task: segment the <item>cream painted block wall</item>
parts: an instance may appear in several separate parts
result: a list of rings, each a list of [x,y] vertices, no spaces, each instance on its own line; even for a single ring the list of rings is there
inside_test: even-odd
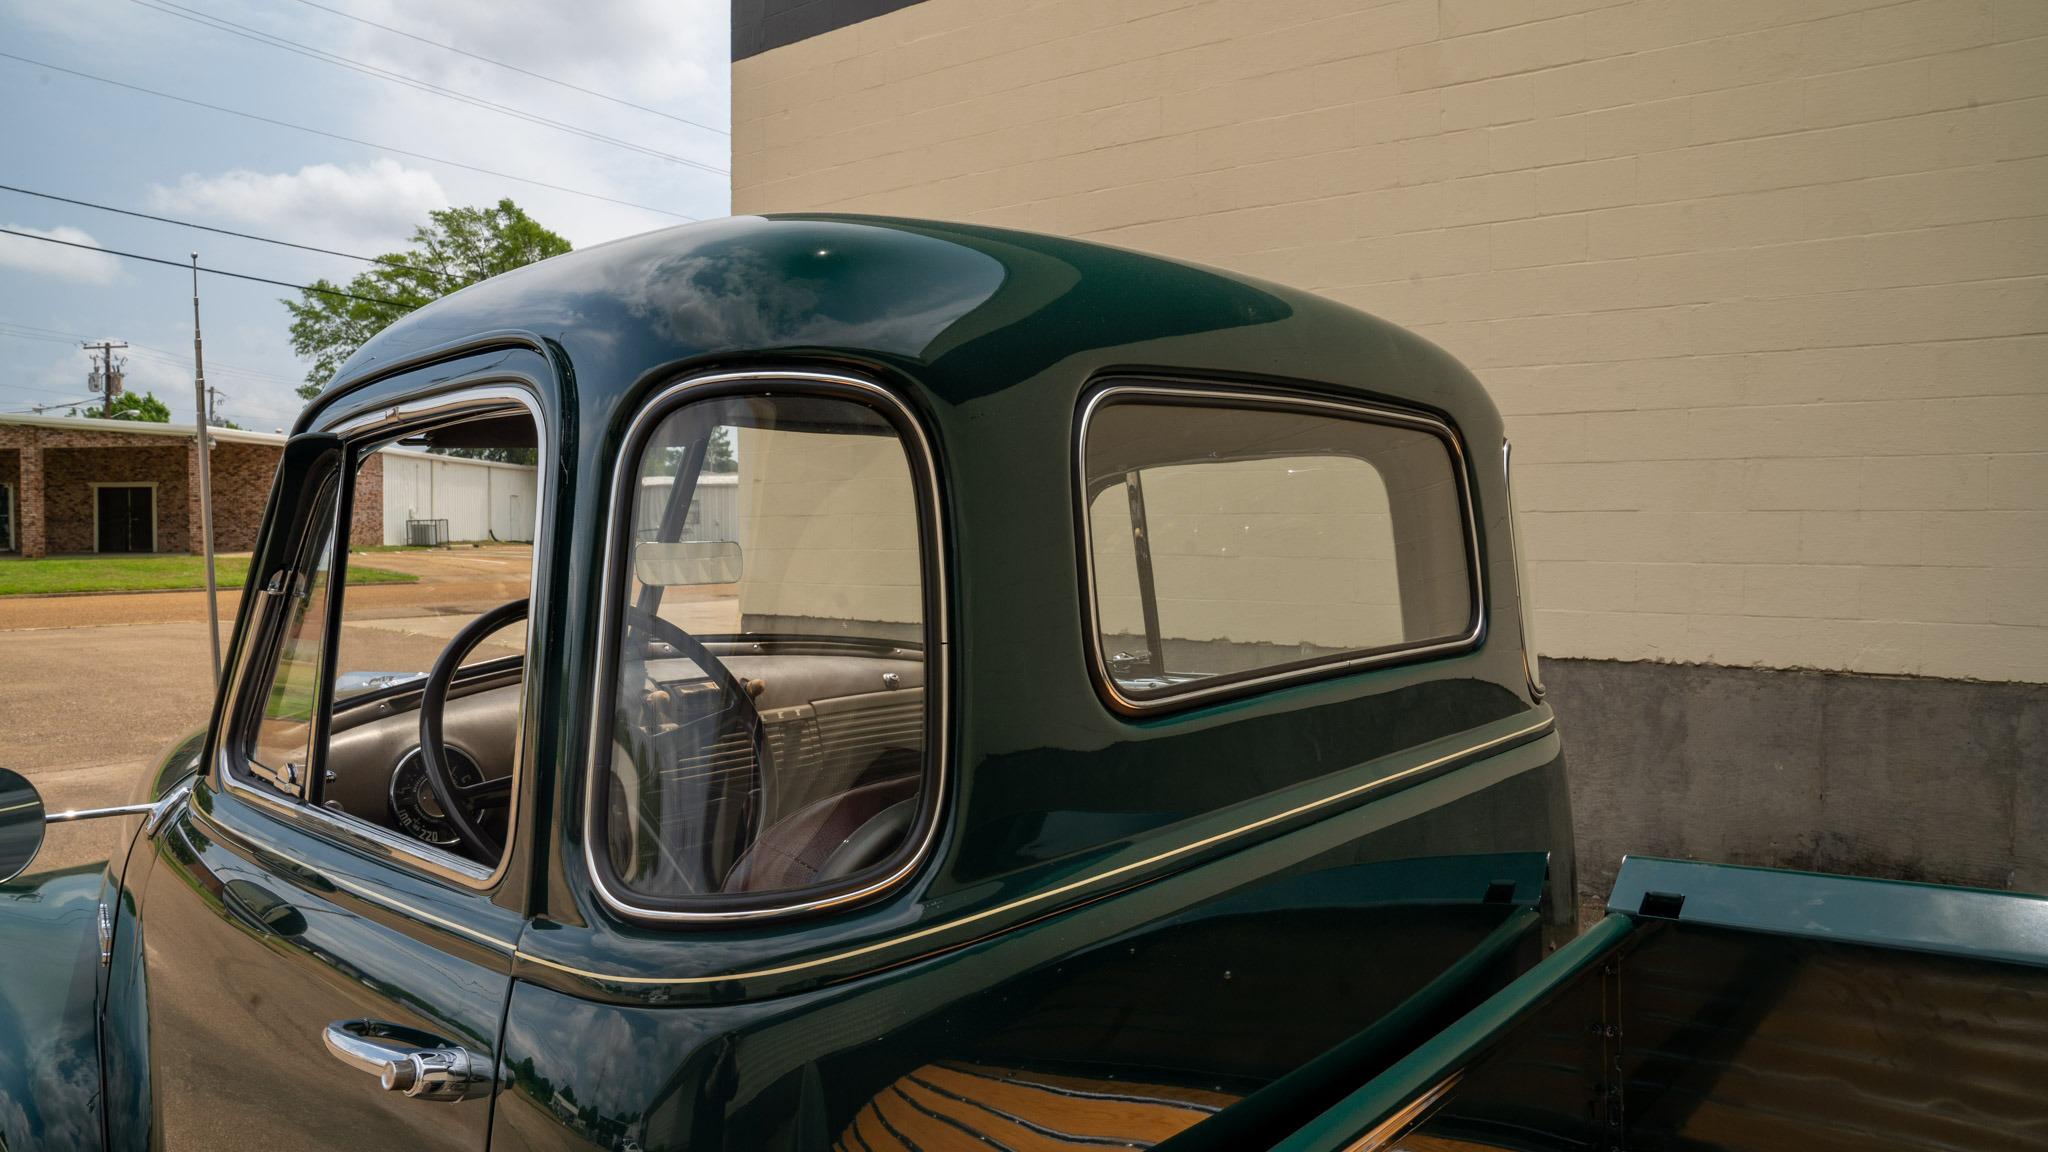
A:
[[[737,430],[739,540],[744,548],[745,575],[739,586],[738,605],[742,618],[765,617],[832,622],[921,624],[923,614],[916,491],[901,443],[888,436],[816,435],[742,428]]]
[[[2048,2],[2036,0],[931,0],[734,64],[734,211],[822,209],[936,216],[1075,235],[1238,269],[1312,289],[1402,323],[1439,342],[1479,372],[1509,420],[1544,647],[1549,654],[2048,682]]]
[[[1321,649],[1367,649],[1424,638],[1405,636],[1387,487],[1371,464],[1354,458],[1330,457],[1222,462],[1150,469],[1144,473],[1143,491],[1161,634],[1169,640],[1224,641]],[[1127,490],[1117,485],[1098,494],[1089,513],[1100,622],[1105,635],[1146,636]]]

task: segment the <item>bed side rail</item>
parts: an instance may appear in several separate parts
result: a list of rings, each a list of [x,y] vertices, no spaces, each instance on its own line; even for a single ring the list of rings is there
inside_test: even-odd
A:
[[[1730,865],[1630,856],[1623,859],[1607,908],[1611,912],[1696,925],[2034,966],[2048,966],[2048,896]]]

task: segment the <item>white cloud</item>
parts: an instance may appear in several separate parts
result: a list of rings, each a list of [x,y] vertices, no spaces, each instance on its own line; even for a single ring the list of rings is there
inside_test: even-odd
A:
[[[0,265],[87,284],[110,284],[118,278],[119,266],[117,258],[109,254],[35,240],[22,236],[0,234]],[[11,230],[97,248],[99,243],[87,233],[77,228],[62,226],[47,231],[10,223],[6,226]]]
[[[722,130],[729,126],[726,80],[729,42],[726,0],[610,0],[568,6],[551,0],[446,0],[430,6],[395,0],[350,0],[348,11],[379,23]],[[724,216],[729,202],[729,178],[391,84],[372,82],[349,107],[355,118],[346,130],[417,151],[693,217]],[[315,23],[331,38],[318,41],[337,52],[465,93],[722,169],[729,166],[729,137],[564,88],[360,24],[325,16]],[[489,204],[506,195],[579,247],[683,222],[672,216],[495,177],[430,165],[457,204]]]
[[[230,221],[267,230],[277,238],[338,247],[349,245],[379,251],[402,241],[435,210],[449,206],[450,200],[434,174],[404,166],[389,158],[380,158],[365,166],[309,165],[294,173],[266,174],[239,168],[210,178],[187,173],[175,187],[151,186],[148,202],[154,211]]]
[[[729,44],[726,0],[612,0],[591,4],[562,4],[554,0],[444,0],[431,6],[392,0],[348,5],[354,14],[420,37],[599,92],[725,127],[701,114],[704,103],[721,101]],[[478,93],[543,112],[569,95],[564,89],[378,29],[355,23],[345,33],[353,43],[346,53],[447,86],[476,93],[480,82],[495,90]]]

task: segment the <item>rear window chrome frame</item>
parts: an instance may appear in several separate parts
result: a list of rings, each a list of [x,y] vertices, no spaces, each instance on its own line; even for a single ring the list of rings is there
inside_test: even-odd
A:
[[[1456,427],[1441,418],[1416,411],[1307,393],[1244,388],[1210,382],[1119,374],[1095,384],[1083,393],[1075,424],[1071,477],[1088,670],[1102,701],[1112,712],[1128,718],[1150,717],[1377,668],[1468,652],[1479,647],[1486,631],[1486,593],[1469,458]],[[1088,489],[1088,437],[1095,413],[1119,402],[1162,407],[1227,408],[1321,416],[1419,430],[1435,436],[1446,448],[1458,491],[1468,582],[1469,609],[1467,629],[1452,637],[1357,650],[1241,672],[1215,675],[1133,696],[1123,691],[1112,676],[1102,639]]]
[[[623,434],[613,468],[603,524],[605,543],[600,566],[589,741],[584,760],[582,856],[588,879],[604,908],[629,920],[656,925],[740,923],[837,911],[875,898],[904,883],[931,858],[941,832],[949,785],[951,720],[950,629],[946,541],[940,474],[932,436],[917,412],[895,392],[870,379],[828,370],[718,370],[690,375],[660,388],[640,403]],[[813,395],[864,404],[883,416],[897,433],[916,489],[921,571],[924,579],[925,743],[919,806],[904,850],[899,849],[880,872],[855,884],[815,886],[761,894],[712,894],[664,900],[614,887],[610,861],[600,857],[600,785],[609,783],[611,746],[609,721],[618,671],[618,640],[633,497],[639,492],[639,459],[654,431],[670,416],[697,402],[733,397],[771,398],[779,393]]]

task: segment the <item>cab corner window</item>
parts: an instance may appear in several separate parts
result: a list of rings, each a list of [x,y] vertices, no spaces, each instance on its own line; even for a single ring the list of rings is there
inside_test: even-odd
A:
[[[594,810],[609,882],[643,909],[687,915],[694,906],[771,909],[812,893],[848,890],[889,872],[914,843],[928,784],[926,568],[917,476],[906,441],[889,419],[865,403],[826,394],[708,398],[662,417],[638,450],[612,583],[614,655],[608,764]]]
[[[1318,402],[1289,405],[1238,403],[1222,394],[1114,388],[1094,406],[1084,431],[1083,483],[1094,624],[1100,669],[1119,699],[1140,705],[1328,665],[1457,642],[1471,632],[1476,604],[1463,493],[1445,429],[1419,419]]]

